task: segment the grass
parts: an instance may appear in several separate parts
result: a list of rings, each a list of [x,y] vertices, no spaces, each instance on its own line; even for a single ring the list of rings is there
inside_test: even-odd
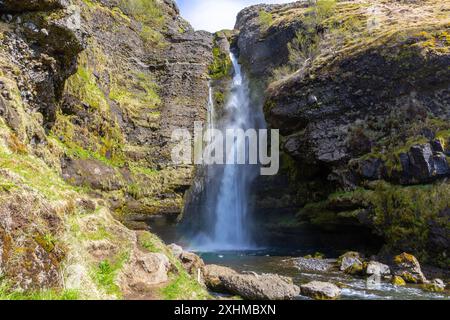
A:
[[[97,86],[96,80],[91,70],[86,66],[80,65],[77,70],[76,74],[72,75],[66,82],[66,88],[67,92],[77,97],[82,101],[90,106],[90,107],[102,110],[109,110],[109,106],[101,89]]]
[[[0,300],[80,300],[80,293],[76,290],[58,290],[54,289],[35,291],[25,291],[17,290],[13,289],[11,285],[4,279],[0,279]]]
[[[266,30],[272,25],[274,21],[272,13],[268,12],[264,10],[260,10],[259,13],[259,24],[262,30]]]
[[[212,79],[217,80],[224,78],[230,75],[230,73],[232,69],[232,63],[230,58],[227,53],[221,51],[219,47],[215,46],[213,49],[213,57],[214,59],[212,63],[209,67],[209,75],[210,75]]]
[[[154,235],[148,232],[143,232],[139,234],[138,239],[140,245],[150,252],[158,253],[162,253],[166,255],[171,263],[176,269],[170,273],[170,281],[167,285],[160,289],[160,294],[163,299],[168,300],[190,300],[188,299],[201,300],[208,299],[211,297],[208,293],[192,276],[188,274],[179,261],[156,235]]]
[[[184,271],[179,274],[180,275],[173,276],[169,284],[160,290],[162,297],[166,300],[187,300],[191,299],[198,300],[204,300],[210,298],[209,294],[201,287],[199,283]]]
[[[43,161],[30,155],[12,153],[8,152],[5,148],[0,145],[0,169],[7,169],[20,176],[20,183],[22,183],[33,189],[37,190],[51,200],[60,200],[65,193],[75,190],[69,186],[52,170],[47,167]],[[0,185],[10,190],[15,187],[15,184],[11,182],[5,182]]]
[[[117,285],[116,280],[118,273],[123,267],[124,263],[128,260],[128,254],[122,253],[117,256],[114,261],[106,260],[99,262],[97,266],[92,270],[92,276],[93,280],[97,283],[99,287],[103,289],[107,294],[116,296],[118,298],[122,298],[122,293],[119,286]]]
[[[158,93],[159,88],[150,75],[143,73],[133,73],[131,78],[127,78],[119,76],[112,76],[113,82],[109,96],[110,99],[120,104],[121,107],[124,111],[137,125],[148,126],[150,122],[154,122],[160,119],[160,112],[157,110],[161,104],[161,99]]]

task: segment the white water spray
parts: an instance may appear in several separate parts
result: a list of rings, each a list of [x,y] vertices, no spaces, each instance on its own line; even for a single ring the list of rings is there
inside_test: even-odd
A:
[[[208,230],[202,230],[195,238],[192,246],[196,249],[202,251],[245,250],[252,249],[254,245],[252,234],[251,208],[249,200],[251,185],[258,174],[259,166],[255,165],[230,165],[210,166],[206,169],[206,192],[203,217],[211,222],[207,226]],[[216,120],[212,90],[211,87],[208,107],[208,128],[213,129],[241,129],[246,130],[251,128],[258,129],[264,126],[261,108],[252,106],[248,81],[243,73],[235,55],[231,53],[231,59],[234,69],[234,74],[229,97],[224,110],[225,116],[220,122]],[[242,148],[248,151],[248,142],[244,140],[236,140],[232,147],[235,152],[227,152],[227,157],[235,157],[236,151]]]

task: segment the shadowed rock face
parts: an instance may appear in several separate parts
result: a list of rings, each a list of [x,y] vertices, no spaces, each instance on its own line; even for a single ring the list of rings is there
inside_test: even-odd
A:
[[[304,3],[268,6],[256,6],[245,9],[238,16],[236,27],[240,32],[237,42],[244,64],[249,73],[262,78],[268,83],[265,95],[265,116],[270,127],[281,129],[283,150],[282,169],[278,178],[262,179],[258,183],[257,203],[265,217],[273,217],[268,228],[277,229],[275,212],[282,212],[280,220],[286,221],[290,211],[297,215],[284,228],[296,229],[304,221],[327,230],[345,230],[345,226],[369,226],[384,238],[388,248],[395,250],[419,250],[416,244],[431,254],[420,257],[445,264],[448,248],[441,245],[438,228],[427,240],[421,239],[423,232],[427,234],[434,220],[442,227],[449,224],[448,218],[438,218],[449,206],[443,202],[433,209],[424,203],[421,210],[425,217],[411,237],[407,221],[414,218],[413,212],[405,209],[409,200],[397,208],[381,207],[380,203],[387,203],[389,194],[395,197],[413,193],[425,199],[430,198],[435,190],[446,194],[450,189],[445,179],[450,176],[448,154],[450,104],[449,43],[446,23],[439,14],[442,3],[434,0],[420,2],[394,3],[369,2],[378,9],[376,17],[363,2],[340,2],[328,20],[321,21],[313,14],[319,10]],[[308,40],[318,41],[316,53],[307,52]],[[266,194],[279,194],[269,205],[263,198]],[[342,26],[352,20],[350,29],[336,28],[330,20]],[[439,258],[435,258],[432,243],[440,248]],[[386,22],[393,16],[399,17],[395,26]],[[417,26],[410,25],[405,15],[418,21]],[[277,183],[277,190],[270,190],[271,183]],[[408,234],[396,234],[400,227]],[[288,50],[293,43],[297,51]],[[285,176],[289,182],[280,184]],[[428,186],[421,190],[417,185]],[[297,48],[293,41],[297,37]]]

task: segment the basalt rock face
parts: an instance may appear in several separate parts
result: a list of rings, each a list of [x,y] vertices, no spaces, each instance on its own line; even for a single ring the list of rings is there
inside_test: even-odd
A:
[[[299,225],[313,225],[325,230],[346,234],[350,228],[369,227],[377,235],[382,237],[386,250],[407,250],[419,255],[422,260],[445,265],[449,245],[439,234],[449,228],[448,211],[449,203],[441,200],[449,195],[450,189],[446,179],[450,176],[448,155],[450,106],[449,39],[449,22],[439,14],[449,8],[447,3],[431,0],[418,2],[323,1],[311,6],[300,2],[288,5],[250,7],[239,14],[237,27],[240,31],[237,43],[240,49],[241,59],[249,73],[266,80],[267,88],[264,110],[269,127],[281,129],[283,154],[281,175],[289,176],[289,184],[277,189],[294,196],[290,202],[297,218],[280,217],[294,229]],[[394,17],[399,17],[393,25],[388,23]],[[417,24],[411,25],[411,19],[417,19]]]
[[[212,58],[212,35],[205,32],[194,32],[188,23],[181,18],[175,2],[150,0],[135,2],[116,0],[83,1],[41,0],[7,1],[0,1],[0,249],[1,299],[43,290],[53,294],[80,298],[109,299],[121,297],[153,297],[156,285],[160,286],[169,281],[169,273],[178,268],[169,263],[170,253],[160,241],[147,232],[138,236],[112,217],[125,220],[133,214],[142,218],[149,214],[180,213],[183,203],[183,194],[192,182],[193,167],[171,167],[171,133],[176,127],[192,130],[194,121],[205,119],[208,95],[207,74]],[[186,296],[194,298],[205,294],[200,287],[198,293],[186,292]],[[148,251],[157,248],[158,254]],[[103,281],[110,276],[112,281]]]

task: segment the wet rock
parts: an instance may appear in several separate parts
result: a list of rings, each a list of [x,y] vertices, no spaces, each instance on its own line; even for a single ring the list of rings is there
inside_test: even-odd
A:
[[[394,276],[392,279],[391,283],[395,286],[405,286],[406,284],[405,280],[402,277],[398,276]]]
[[[403,253],[395,257],[394,260],[395,265],[394,268],[394,275],[401,277],[405,282],[409,283],[422,284],[426,282],[426,279],[422,272],[421,267],[419,261],[412,255],[407,253]]]
[[[223,275],[219,276],[221,282],[226,290],[243,298],[249,300],[290,300],[299,295],[300,290],[298,286],[294,285],[292,279],[273,274],[264,274],[260,275],[250,274],[230,274],[228,275]]]
[[[203,269],[203,276],[206,287],[215,292],[220,292],[224,293],[228,292],[226,288],[223,284],[220,278],[222,276],[228,277],[234,275],[239,274],[234,270],[230,268],[222,266],[216,265],[206,265]]]
[[[446,288],[446,286],[443,280],[439,279],[434,279],[432,282],[423,284],[422,287],[424,290],[432,292],[444,292]]]
[[[375,275],[386,276],[391,274],[389,266],[375,261],[370,261],[367,266],[366,273],[368,275]]]
[[[344,272],[348,274],[355,275],[361,275],[364,269],[364,265],[359,253],[355,252],[348,252],[338,258],[339,269]]]
[[[341,293],[341,289],[335,285],[331,283],[327,282],[314,281],[307,284],[301,286],[301,294],[316,300],[333,300],[338,299]]]
[[[300,257],[302,258],[298,258],[294,259],[294,264],[299,270],[304,271],[319,272],[323,272],[328,271],[334,267],[334,260],[328,259],[305,258]]]

